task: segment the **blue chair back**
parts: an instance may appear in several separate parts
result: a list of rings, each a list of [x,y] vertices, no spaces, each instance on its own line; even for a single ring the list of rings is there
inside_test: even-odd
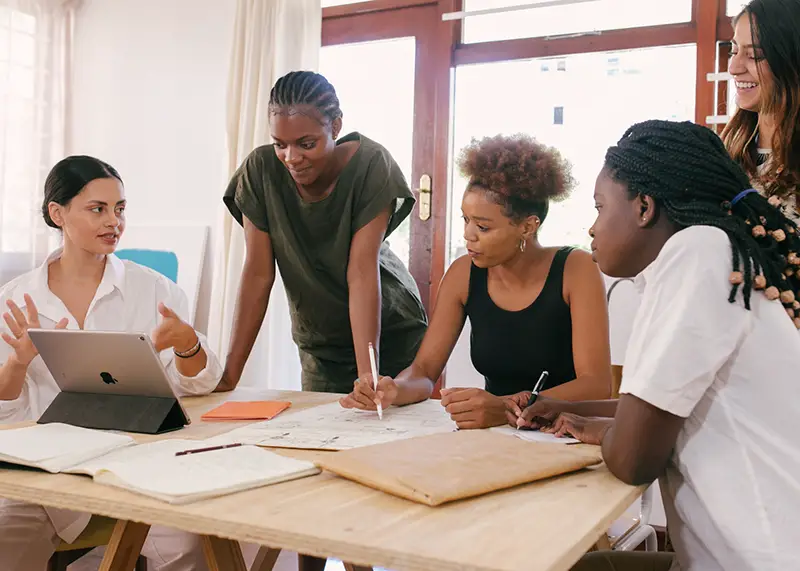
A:
[[[158,250],[136,249],[121,249],[115,252],[117,257],[140,264],[160,273],[177,284],[178,270],[178,258],[174,252]]]

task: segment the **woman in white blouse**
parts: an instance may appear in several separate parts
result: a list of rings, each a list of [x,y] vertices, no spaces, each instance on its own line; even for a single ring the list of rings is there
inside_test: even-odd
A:
[[[59,390],[27,334],[28,328],[56,328],[148,332],[179,395],[209,394],[221,379],[222,368],[200,334],[184,320],[188,314],[187,298],[177,285],[152,270],[113,256],[125,226],[125,198],[122,180],[114,167],[89,156],[72,156],[58,162],[47,177],[42,212],[46,223],[63,233],[63,248],[53,252],[42,266],[0,287],[0,302],[5,310],[0,329],[0,423],[36,420],[54,399]],[[72,542],[86,527],[91,515],[2,499],[0,503],[0,569],[11,571],[42,571],[59,542]],[[190,571],[206,569],[199,538],[188,533],[153,527],[142,551],[155,571]]]

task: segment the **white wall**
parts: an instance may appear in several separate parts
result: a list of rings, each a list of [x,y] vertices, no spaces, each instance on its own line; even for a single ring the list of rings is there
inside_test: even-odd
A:
[[[472,363],[470,352],[470,342],[471,326],[469,320],[467,320],[446,367],[445,380],[445,386],[449,388],[460,387],[469,387],[484,388],[485,384],[484,378],[475,369]]]
[[[117,167],[126,185],[129,225],[192,224],[211,226],[213,232],[220,213],[221,197],[227,178],[225,159],[225,109],[228,65],[235,12],[235,0],[84,0],[76,19],[73,84],[70,111],[69,154],[92,154]],[[206,328],[210,290],[213,235],[209,243],[196,323],[201,330]]]

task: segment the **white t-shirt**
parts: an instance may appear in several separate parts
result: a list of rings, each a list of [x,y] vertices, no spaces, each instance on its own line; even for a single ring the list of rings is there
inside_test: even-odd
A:
[[[137,264],[110,255],[107,259],[104,274],[89,308],[84,324],[86,330],[126,331],[150,334],[161,321],[157,308],[160,301],[173,310],[182,319],[188,322],[188,304],[186,296],[178,286],[160,274]],[[3,312],[7,311],[6,300],[11,299],[24,311],[24,293],[30,295],[39,310],[41,328],[52,328],[63,318],[69,318],[68,329],[78,329],[77,324],[61,300],[50,291],[48,284],[48,265],[62,254],[59,250],[52,254],[42,266],[9,282],[0,289],[0,306]],[[57,396],[59,389],[41,357],[37,356],[30,364],[20,396],[12,401],[0,401],[0,423],[18,422],[38,419]],[[177,372],[172,349],[161,352],[160,358],[178,395],[197,395],[210,393],[221,379],[222,368],[217,358],[208,347],[203,336],[197,333],[207,357],[206,367],[195,377],[187,377]],[[66,542],[72,542],[82,532],[91,516],[61,509],[45,508],[59,536]],[[13,350],[0,338],[0,364],[4,363]],[[0,332],[10,333],[4,321],[0,319]]]
[[[640,302],[640,294],[633,280],[628,278],[614,278],[603,276],[606,283],[608,306],[611,365],[623,366],[628,343],[630,337],[633,324]]]
[[[677,567],[683,571],[780,571],[797,568],[800,557],[800,368],[800,336],[779,301],[770,301],[758,290],[751,295],[751,312],[745,309],[740,293],[735,303],[728,303],[733,252],[727,235],[719,229],[695,225],[674,235],[665,245],[656,260],[635,279],[642,292],[642,300],[629,343],[621,392],[636,396],[658,408],[686,419],[661,484],[669,531],[677,553]]]

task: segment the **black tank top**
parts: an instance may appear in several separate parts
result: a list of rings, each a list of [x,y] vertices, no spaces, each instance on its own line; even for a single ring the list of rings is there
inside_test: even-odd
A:
[[[488,269],[471,266],[468,298],[464,309],[471,323],[471,355],[474,368],[485,377],[487,391],[498,397],[532,389],[543,370],[549,371],[549,376],[543,390],[575,379],[572,344],[571,310],[563,298],[563,279],[565,262],[573,247],[563,247],[556,252],[541,293],[529,307],[519,311],[507,311],[496,306],[488,294]]]

